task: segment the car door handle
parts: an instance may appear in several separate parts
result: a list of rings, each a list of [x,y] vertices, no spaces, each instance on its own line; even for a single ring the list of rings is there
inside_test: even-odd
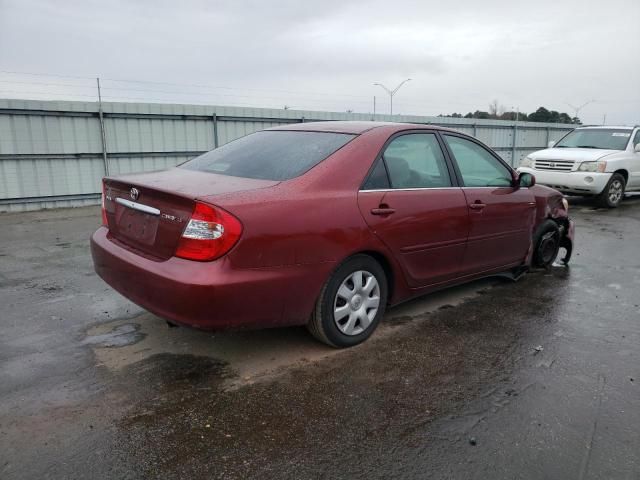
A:
[[[385,215],[389,215],[395,213],[395,209],[386,207],[388,208],[374,208],[371,210],[371,214],[376,215],[384,216]]]
[[[485,208],[486,206],[486,204],[478,202],[474,202],[476,203],[469,204],[469,208],[473,209],[474,210],[481,210]]]

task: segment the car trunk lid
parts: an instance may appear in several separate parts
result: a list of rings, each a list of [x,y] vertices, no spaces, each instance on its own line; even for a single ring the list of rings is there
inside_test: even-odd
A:
[[[174,255],[181,236],[193,212],[196,200],[206,197],[206,202],[214,203],[218,196],[273,186],[279,183],[274,181],[256,180],[175,168],[169,170],[117,177],[104,178],[105,207],[110,237],[127,246],[158,259],[167,259]]]

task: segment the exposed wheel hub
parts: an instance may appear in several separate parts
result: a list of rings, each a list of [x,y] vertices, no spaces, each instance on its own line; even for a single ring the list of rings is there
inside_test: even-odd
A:
[[[559,243],[558,236],[555,231],[547,233],[541,238],[539,247],[540,257],[544,263],[549,263],[554,260],[554,256],[558,248]]]

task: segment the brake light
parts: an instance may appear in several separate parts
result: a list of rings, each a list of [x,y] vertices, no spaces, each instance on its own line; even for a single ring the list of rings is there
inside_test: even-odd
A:
[[[105,185],[103,181],[102,186],[101,207],[102,225],[104,226],[108,226],[108,222],[107,217],[105,205]]]
[[[196,202],[194,210],[188,223],[180,239],[175,255],[182,258],[201,261],[210,261],[220,257],[228,252],[236,243],[242,233],[242,226],[239,220],[229,213],[219,208],[202,203]]]

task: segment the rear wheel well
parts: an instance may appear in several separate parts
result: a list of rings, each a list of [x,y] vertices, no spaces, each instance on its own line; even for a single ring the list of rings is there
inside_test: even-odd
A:
[[[629,175],[627,171],[628,170],[620,169],[618,170],[617,170],[613,173],[617,173],[623,176],[625,181],[625,184],[628,183],[628,179]]]

